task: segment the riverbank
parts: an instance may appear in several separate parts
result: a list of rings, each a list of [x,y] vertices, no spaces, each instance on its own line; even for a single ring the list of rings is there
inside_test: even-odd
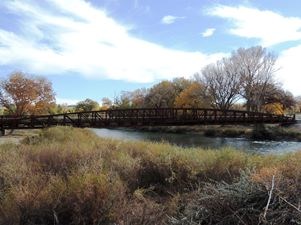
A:
[[[198,148],[182,148],[162,143],[138,142],[104,139],[98,137],[90,130],[67,127],[57,127],[42,131],[34,137],[26,138],[19,144],[5,144],[0,146],[0,224],[74,224],[120,224],[124,225],[167,224],[189,225],[200,224],[284,224],[301,224],[300,202],[301,152],[279,156],[271,155],[251,155],[231,149],[215,150],[205,150]]]
[[[285,127],[278,125],[223,125],[204,125],[200,126],[195,125],[191,126],[162,126],[150,127],[137,127],[133,129],[129,128],[126,129],[133,130],[137,130],[153,132],[181,133],[191,133],[198,134],[202,135],[206,137],[218,137],[241,138],[246,138],[254,140],[272,140],[279,141],[283,140],[288,141],[301,141],[301,129],[296,127]]]

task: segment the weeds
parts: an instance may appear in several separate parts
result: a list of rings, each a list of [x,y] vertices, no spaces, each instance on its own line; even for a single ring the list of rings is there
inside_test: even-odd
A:
[[[249,155],[232,149],[216,150],[205,150],[196,148],[184,149],[163,143],[121,141],[99,138],[88,130],[65,127],[57,127],[42,131],[37,135],[19,145],[0,145],[0,224],[7,225],[28,224],[32,225],[65,224],[79,225],[84,224],[126,225],[161,224],[286,224],[296,224],[300,223],[301,153],[279,156],[267,156]],[[275,188],[265,217],[262,216],[266,205],[273,175],[275,178]]]

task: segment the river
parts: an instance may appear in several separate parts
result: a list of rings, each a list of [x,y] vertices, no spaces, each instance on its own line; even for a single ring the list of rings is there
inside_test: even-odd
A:
[[[285,141],[257,141],[251,140],[244,138],[235,138],[213,137],[205,137],[199,134],[193,133],[173,133],[159,132],[137,131],[122,129],[92,129],[95,133],[101,137],[126,140],[144,140],[148,141],[159,142],[164,141],[178,146],[187,147],[201,147],[207,149],[219,149],[227,147],[231,147],[233,148],[251,153],[257,153],[264,154],[273,153],[278,154],[297,151],[301,149],[301,142]]]

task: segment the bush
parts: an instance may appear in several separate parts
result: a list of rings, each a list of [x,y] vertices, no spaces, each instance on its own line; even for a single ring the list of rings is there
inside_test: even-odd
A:
[[[271,201],[269,207],[265,215],[265,208],[267,204],[269,196],[266,187],[259,183],[253,182],[244,173],[238,181],[231,184],[225,183],[207,184],[191,195],[184,202],[183,210],[179,213],[178,218],[172,217],[169,224],[180,225],[214,224],[229,225],[235,224],[242,225],[246,224],[250,225],[267,224],[287,225],[300,224],[301,220],[301,215],[297,208],[294,208],[287,204],[277,195],[272,195]]]
[[[0,224],[37,224],[41,225],[60,224],[108,224],[117,219],[118,213],[118,208],[123,205],[124,191],[121,184],[115,176],[113,181],[111,176],[106,174],[85,174],[83,175],[77,175],[69,177],[68,181],[55,177],[48,178],[35,176],[34,179],[28,179],[27,182],[11,189],[1,204],[3,215],[0,220]]]
[[[17,145],[12,144],[0,146],[0,225],[31,224],[47,225],[52,224],[100,224],[109,225],[116,224],[125,225],[168,224],[168,215],[175,218],[170,220],[170,224],[265,224],[296,224],[300,222],[300,208],[301,153],[278,156],[269,155],[263,156],[246,154],[233,149],[205,150],[198,148],[181,148],[165,143],[137,142],[104,139],[96,136],[89,130],[66,127],[56,127],[42,131],[33,140]],[[269,209],[265,218],[262,216],[267,200],[273,175],[275,179],[275,185]]]

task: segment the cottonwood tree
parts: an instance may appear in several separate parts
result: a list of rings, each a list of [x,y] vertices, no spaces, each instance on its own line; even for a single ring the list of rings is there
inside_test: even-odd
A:
[[[283,90],[282,88],[278,86],[274,86],[270,84],[271,85],[268,85],[266,92],[266,94],[262,100],[263,104],[263,108],[266,109],[267,107],[266,108],[267,105],[272,106],[277,106],[278,108],[277,112],[283,112],[277,114],[283,114],[285,110],[287,110],[291,109],[296,105],[296,101],[294,98],[294,97],[291,92]]]
[[[14,72],[7,79],[2,81],[0,85],[0,104],[7,110],[8,114],[11,114],[19,116],[27,114],[36,114],[47,113],[50,107],[52,107],[55,102],[55,94],[52,88],[52,83],[45,78],[34,76],[30,76],[22,72]]]
[[[98,110],[99,108],[99,104],[95,101],[91,99],[88,98],[84,100],[79,102],[75,105],[75,110],[78,111],[87,111]]]
[[[236,51],[232,53],[231,59],[232,63],[237,71],[235,72],[240,74],[241,91],[241,95],[246,101],[246,107],[248,111],[261,111],[264,104],[264,100],[269,94],[271,86],[275,86],[276,83],[274,78],[274,74],[276,70],[275,65],[276,60],[276,56],[260,46],[255,46],[247,49],[241,48]]]
[[[134,108],[141,108],[145,106],[145,98],[148,92],[148,90],[144,88],[140,88],[142,89],[137,89],[133,91],[130,93],[131,105]]]
[[[241,89],[240,80],[240,74],[238,73],[236,68],[237,66],[231,59],[225,58],[216,62],[217,63],[210,64],[203,69],[200,77],[198,78],[198,75],[195,76],[199,81],[204,84],[205,88],[205,94],[209,100],[210,98],[212,107],[222,110],[226,110],[230,109],[233,104],[239,99],[240,87]]]
[[[193,82],[192,84],[185,89],[176,97],[175,102],[175,107],[182,107],[193,108],[208,107],[209,104],[210,106],[210,102],[206,96],[204,96],[205,89],[204,85],[198,82]]]
[[[131,92],[127,91],[122,91],[120,95],[115,97],[114,98],[114,108],[120,108],[124,109],[133,107],[132,106],[131,99]]]
[[[301,112],[301,96],[298,96],[294,98],[295,102],[296,102],[295,109],[296,112]]]
[[[109,98],[105,97],[104,98],[103,96],[102,101],[101,109],[106,110],[112,107],[113,103]]]
[[[161,108],[168,107],[173,107],[175,99],[177,95],[176,89],[175,88],[172,82],[168,81],[163,81],[159,83],[150,88],[148,93],[145,98],[145,103],[147,107]]]

